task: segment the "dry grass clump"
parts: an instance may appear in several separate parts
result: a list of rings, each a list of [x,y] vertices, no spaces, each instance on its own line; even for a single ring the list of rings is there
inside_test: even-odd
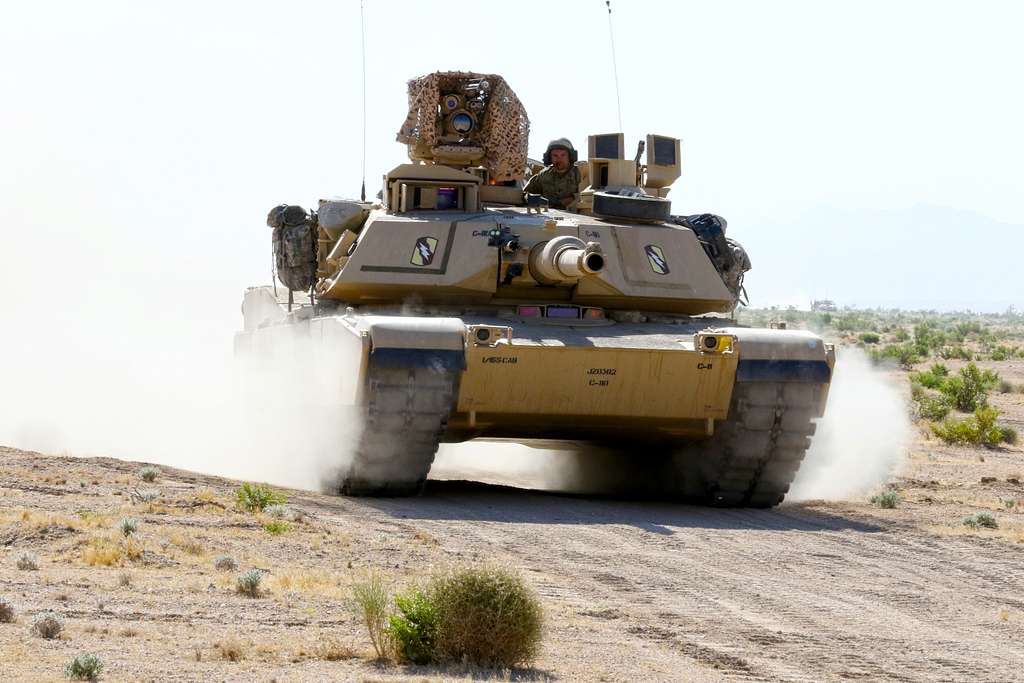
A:
[[[39,563],[38,559],[34,554],[27,552],[21,552],[14,563],[19,570],[34,571],[39,569]]]
[[[33,633],[45,639],[54,639],[60,636],[63,629],[63,621],[58,615],[52,612],[45,612],[36,616],[32,623],[31,629]]]
[[[195,556],[200,556],[204,554],[206,550],[202,542],[191,536],[181,533],[175,533],[169,538],[170,543],[188,554]]]
[[[283,591],[295,591],[304,593],[333,596],[337,596],[343,593],[341,578],[329,572],[321,571],[297,570],[274,571],[273,582],[275,587]]]
[[[327,661],[338,661],[357,658],[358,654],[353,648],[334,637],[330,636],[322,636],[318,641],[313,649],[313,654],[316,658]]]
[[[12,604],[4,598],[0,598],[0,623],[11,623],[15,620],[16,612]]]
[[[141,558],[143,551],[142,545],[134,539],[129,538],[119,539],[103,536],[91,538],[87,540],[81,554],[82,561],[89,566],[119,566],[125,561],[135,561]]]
[[[363,621],[372,644],[378,658],[383,659],[388,658],[393,650],[393,643],[387,630],[390,608],[390,596],[382,578],[377,574],[370,574],[363,580],[353,585],[353,602],[356,609]]]
[[[247,652],[246,644],[232,636],[218,642],[214,646],[219,652],[222,659],[232,662],[237,662],[246,658]]]

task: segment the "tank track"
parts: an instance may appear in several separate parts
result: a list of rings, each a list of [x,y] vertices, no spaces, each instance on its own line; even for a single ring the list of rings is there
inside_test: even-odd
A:
[[[367,389],[368,401],[365,409],[363,430],[346,473],[342,476],[339,488],[342,494],[356,496],[410,496],[421,491],[434,459],[441,436],[445,430],[457,387],[459,372],[428,367],[376,367],[370,366]]]
[[[752,382],[735,384],[729,419],[719,425],[714,435],[697,448],[697,473],[703,502],[714,506],[768,508],[782,501],[799,468],[816,428],[813,420],[818,417],[822,385],[796,382]]]

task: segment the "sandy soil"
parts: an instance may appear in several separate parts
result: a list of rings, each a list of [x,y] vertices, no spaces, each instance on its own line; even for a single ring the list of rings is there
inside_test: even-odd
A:
[[[281,536],[262,529],[267,519],[234,510],[235,481],[166,468],[153,485],[138,480],[139,463],[51,456],[0,447],[0,594],[18,610],[15,623],[0,623],[0,669],[8,680],[60,680],[63,664],[78,652],[97,652],[107,665],[103,680],[435,680],[468,677],[522,680],[693,681],[746,680],[1018,680],[1024,655],[1024,453],[1020,447],[992,450],[943,446],[922,431],[904,468],[890,482],[903,496],[899,508],[884,511],[865,502],[792,504],[770,511],[713,510],[665,503],[560,495],[488,484],[433,480],[423,497],[399,500],[346,499],[289,490],[289,502],[306,517]],[[493,673],[375,663],[363,629],[345,602],[352,582],[376,569],[397,587],[424,577],[434,566],[490,560],[519,567],[541,596],[549,620],[544,649],[533,669]],[[254,600],[234,593],[235,575],[253,566],[268,570],[265,596]],[[62,638],[45,641],[29,632],[33,616],[49,609],[64,617]],[[131,557],[117,557],[117,523],[128,515],[141,521]],[[1024,394],[993,396],[1011,423],[1024,418]],[[960,523],[965,514],[991,512],[1001,525],[996,530],[971,530]],[[1024,363],[989,363],[1014,383],[1024,383]],[[18,570],[15,559],[25,550],[39,556],[39,570]],[[239,571],[217,572],[213,558],[226,554],[238,559]],[[158,489],[160,498],[146,504],[130,494],[143,489]]]

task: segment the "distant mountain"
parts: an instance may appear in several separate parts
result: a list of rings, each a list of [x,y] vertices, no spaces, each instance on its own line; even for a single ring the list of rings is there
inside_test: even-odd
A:
[[[779,216],[761,225],[730,225],[729,235],[739,240],[749,252],[754,267],[745,280],[752,306],[787,305],[807,306],[812,298],[831,298],[840,306],[949,310],[1004,311],[1010,304],[1024,310],[1024,225],[1002,223],[977,213],[933,206],[891,210],[848,210],[818,207],[799,215]]]

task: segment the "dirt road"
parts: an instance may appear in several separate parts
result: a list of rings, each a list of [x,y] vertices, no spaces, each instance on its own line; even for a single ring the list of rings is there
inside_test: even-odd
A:
[[[926,487],[928,502],[919,501],[907,479],[908,502],[897,511],[879,510],[862,505],[797,504],[770,511],[715,510],[664,503],[595,499],[452,481],[432,481],[421,498],[389,500],[344,499],[290,490],[290,503],[307,518],[280,537],[265,533],[258,519],[230,508],[236,481],[168,469],[154,485],[162,495],[158,504],[128,500],[139,487],[136,464],[112,460],[62,458],[0,448],[0,595],[15,604],[17,623],[0,624],[0,667],[14,680],[56,680],[66,659],[83,651],[97,651],[108,665],[104,680],[331,680],[450,679],[461,674],[457,669],[410,668],[374,663],[362,627],[345,604],[349,584],[368,568],[384,572],[397,586],[423,577],[434,567],[453,562],[492,561],[518,566],[539,592],[548,615],[548,634],[536,667],[509,675],[526,680],[930,680],[1017,680],[1024,657],[1024,545],[1005,535],[930,532],[932,514],[948,518],[942,483]],[[121,516],[138,517],[142,555],[105,564],[86,552],[113,533]],[[269,571],[266,597],[254,600],[233,593],[234,575],[215,571],[212,558],[223,553]],[[47,642],[28,633],[33,615],[52,609],[67,619],[64,639]],[[356,653],[337,662],[323,653],[322,642],[335,638]],[[26,549],[41,558],[38,572],[15,569],[15,557]],[[1021,454],[1007,451],[1004,464],[989,460],[986,467],[1011,467]],[[953,496],[963,496],[963,485],[948,484]]]

